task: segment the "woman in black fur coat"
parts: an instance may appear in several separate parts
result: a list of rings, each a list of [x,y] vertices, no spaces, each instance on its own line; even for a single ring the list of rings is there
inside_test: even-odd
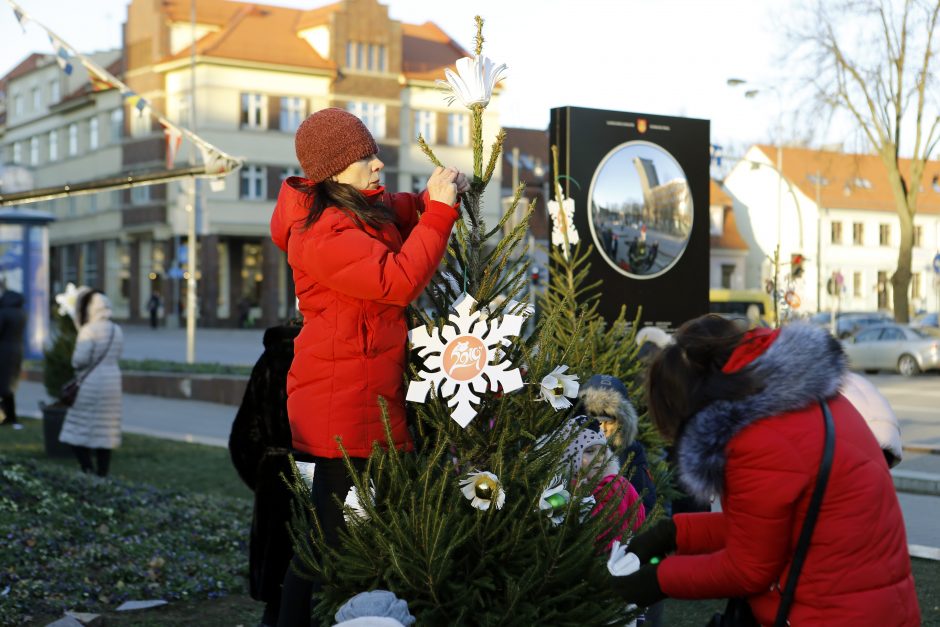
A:
[[[290,517],[291,492],[281,478],[282,473],[290,477],[291,431],[287,414],[286,378],[293,359],[293,341],[303,327],[297,325],[285,325],[266,329],[263,340],[265,349],[252,371],[243,399],[233,423],[229,443],[230,455],[238,474],[255,495],[250,541],[250,596],[266,603],[262,625],[276,625],[281,595],[281,585],[292,554],[292,549],[286,525]]]

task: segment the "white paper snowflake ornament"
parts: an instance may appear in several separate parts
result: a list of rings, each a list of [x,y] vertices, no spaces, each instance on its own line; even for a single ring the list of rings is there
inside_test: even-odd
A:
[[[573,246],[579,242],[579,236],[574,224],[574,216],[575,206],[574,199],[562,197],[562,202],[552,201],[548,201],[547,206],[553,224],[552,233],[552,245],[563,246],[563,250],[567,258],[567,249],[565,246],[565,233],[567,236],[567,244]]]
[[[409,339],[424,361],[424,367],[419,374],[420,380],[410,382],[406,398],[408,401],[424,403],[432,389],[443,398],[449,398],[448,406],[454,408],[450,416],[464,429],[477,414],[476,406],[482,401],[478,395],[489,390],[495,392],[500,388],[507,393],[521,388],[523,384],[520,370],[504,359],[505,354],[500,347],[511,345],[510,337],[520,333],[525,316],[505,315],[483,321],[479,312],[474,310],[477,301],[467,294],[462,294],[453,304],[454,313],[449,315],[449,324],[430,333],[425,326],[416,327],[409,332]]]

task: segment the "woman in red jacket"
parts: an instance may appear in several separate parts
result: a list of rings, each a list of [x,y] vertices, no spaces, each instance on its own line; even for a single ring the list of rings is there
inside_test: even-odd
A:
[[[295,136],[295,151],[306,178],[290,177],[283,183],[271,221],[272,240],[287,254],[304,323],[295,343],[294,359],[287,379],[287,408],[296,455],[314,462],[313,502],[328,545],[335,545],[343,516],[333,497],[342,501],[352,484],[344,465],[341,444],[357,469],[362,469],[374,442],[387,442],[378,398],[385,399],[394,446],[410,451],[412,444],[405,420],[403,377],[406,360],[407,325],[404,308],[422,292],[439,266],[457,216],[457,194],[470,188],[465,177],[452,168],[437,168],[429,179],[425,194],[388,194],[378,181],[383,166],[373,136],[359,119],[344,110],[332,108],[314,113],[302,123]],[[310,583],[299,579],[291,568],[285,580],[280,625],[309,624]]]
[[[743,333],[735,323],[716,316],[705,316],[686,323],[651,366],[647,388],[650,412],[659,430],[677,443],[680,476],[688,491],[702,499],[720,497],[722,512],[676,515],[633,539],[628,548],[645,564],[633,575],[615,578],[615,587],[626,600],[645,606],[665,597],[688,599],[746,597],[758,624],[773,625],[822,457],[825,434],[820,399],[826,399],[835,423],[835,448],[831,473],[789,614],[791,625],[919,625],[919,613],[902,517],[888,468],[872,432],[852,405],[838,393],[846,367],[841,345],[824,331],[805,324],[792,324],[780,330],[758,329]],[[673,553],[660,562],[651,559]]]

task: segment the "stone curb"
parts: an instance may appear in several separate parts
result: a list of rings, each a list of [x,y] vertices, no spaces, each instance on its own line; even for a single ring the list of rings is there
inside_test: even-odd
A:
[[[897,469],[891,471],[893,481],[896,491],[901,492],[934,496],[940,496],[940,474]]]

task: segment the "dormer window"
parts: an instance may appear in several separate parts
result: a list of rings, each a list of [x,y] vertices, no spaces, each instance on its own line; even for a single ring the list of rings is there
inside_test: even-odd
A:
[[[387,72],[387,46],[382,44],[348,41],[346,49],[346,67],[350,69],[374,72]]]
[[[865,178],[860,177],[856,177],[851,180],[851,183],[854,187],[864,189],[871,189],[872,185],[871,181]]]

